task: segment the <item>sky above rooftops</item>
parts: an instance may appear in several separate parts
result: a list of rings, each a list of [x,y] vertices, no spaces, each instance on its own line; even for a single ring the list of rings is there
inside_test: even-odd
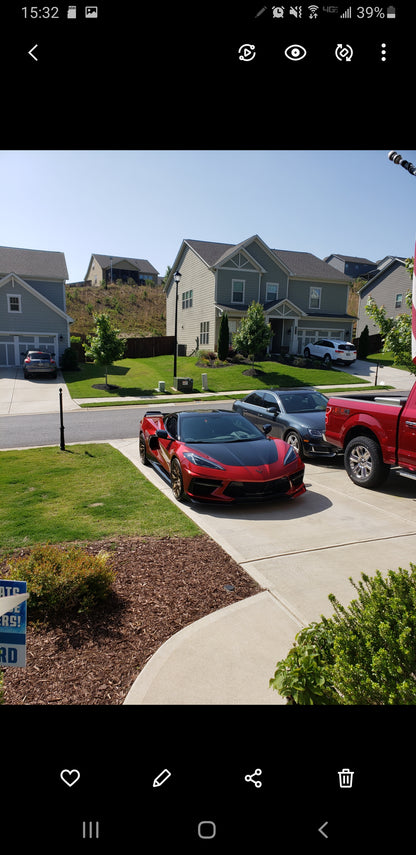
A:
[[[375,261],[390,255],[413,257],[416,233],[416,178],[388,159],[388,150],[291,150],[242,150],[29,150],[0,152],[2,203],[0,214],[0,244],[6,246],[65,252],[70,282],[83,280],[92,253],[148,259],[162,277],[174,261],[183,238],[236,244],[257,233],[271,248],[312,253],[320,258],[335,254],[365,257]],[[416,151],[397,149],[404,158],[416,164]]]

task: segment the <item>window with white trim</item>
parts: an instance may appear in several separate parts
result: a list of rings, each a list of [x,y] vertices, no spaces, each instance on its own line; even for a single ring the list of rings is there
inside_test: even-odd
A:
[[[201,322],[200,325],[200,345],[205,345],[209,344],[209,322]]]
[[[402,303],[403,295],[401,294],[396,294],[395,301],[395,308],[400,308],[402,307]]]
[[[266,282],[266,302],[277,301],[278,297],[278,283]]]
[[[321,305],[321,291],[322,291],[321,287],[316,287],[314,286],[309,288],[309,308],[319,309]]]
[[[16,312],[20,313],[22,309],[21,308],[21,295],[11,295],[7,295],[8,303],[8,312]]]
[[[231,302],[236,303],[244,303],[244,296],[245,280],[240,280],[232,279],[232,285]]]

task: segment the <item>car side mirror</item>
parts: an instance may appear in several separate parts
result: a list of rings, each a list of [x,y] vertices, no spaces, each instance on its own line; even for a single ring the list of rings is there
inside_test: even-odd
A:
[[[270,424],[265,424],[263,427],[263,431],[266,436],[270,433],[272,429],[272,425]]]
[[[272,406],[267,408],[267,412],[272,413],[270,414],[276,415],[279,411],[278,407],[274,406]]]
[[[169,437],[168,431],[159,429],[159,430],[156,431],[156,437],[160,439],[168,439]]]

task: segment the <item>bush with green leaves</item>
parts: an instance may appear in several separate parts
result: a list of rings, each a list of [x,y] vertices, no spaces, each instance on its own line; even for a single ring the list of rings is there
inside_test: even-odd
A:
[[[100,603],[106,600],[110,594],[115,575],[108,565],[108,554],[102,551],[97,555],[92,555],[78,547],[63,549],[54,545],[41,545],[33,548],[28,555],[19,556],[8,561],[8,577],[26,581],[29,595],[28,604],[28,617],[47,618],[72,612],[90,612]]]
[[[359,583],[349,580],[359,596],[345,608],[332,593],[328,596],[335,613],[331,618],[321,617],[321,622],[311,624],[297,634],[294,645],[286,658],[277,663],[275,675],[268,684],[293,704],[382,705],[412,705],[416,703],[416,565],[410,563],[410,570],[389,571],[384,577],[378,570],[373,578],[362,572]]]

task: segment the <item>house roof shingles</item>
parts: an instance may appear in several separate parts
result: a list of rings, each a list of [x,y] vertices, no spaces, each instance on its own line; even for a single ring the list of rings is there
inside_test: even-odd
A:
[[[52,279],[65,280],[69,278],[64,253],[55,251],[45,251],[1,246],[0,249],[0,278],[12,272],[16,273],[24,279],[30,277],[42,279]]]
[[[272,253],[286,266],[292,276],[330,281],[350,282],[350,278],[311,253],[273,249]],[[244,246],[246,241],[236,245],[187,239],[185,243],[189,245],[203,260],[210,267],[216,266],[232,249],[237,251],[239,247]]]

